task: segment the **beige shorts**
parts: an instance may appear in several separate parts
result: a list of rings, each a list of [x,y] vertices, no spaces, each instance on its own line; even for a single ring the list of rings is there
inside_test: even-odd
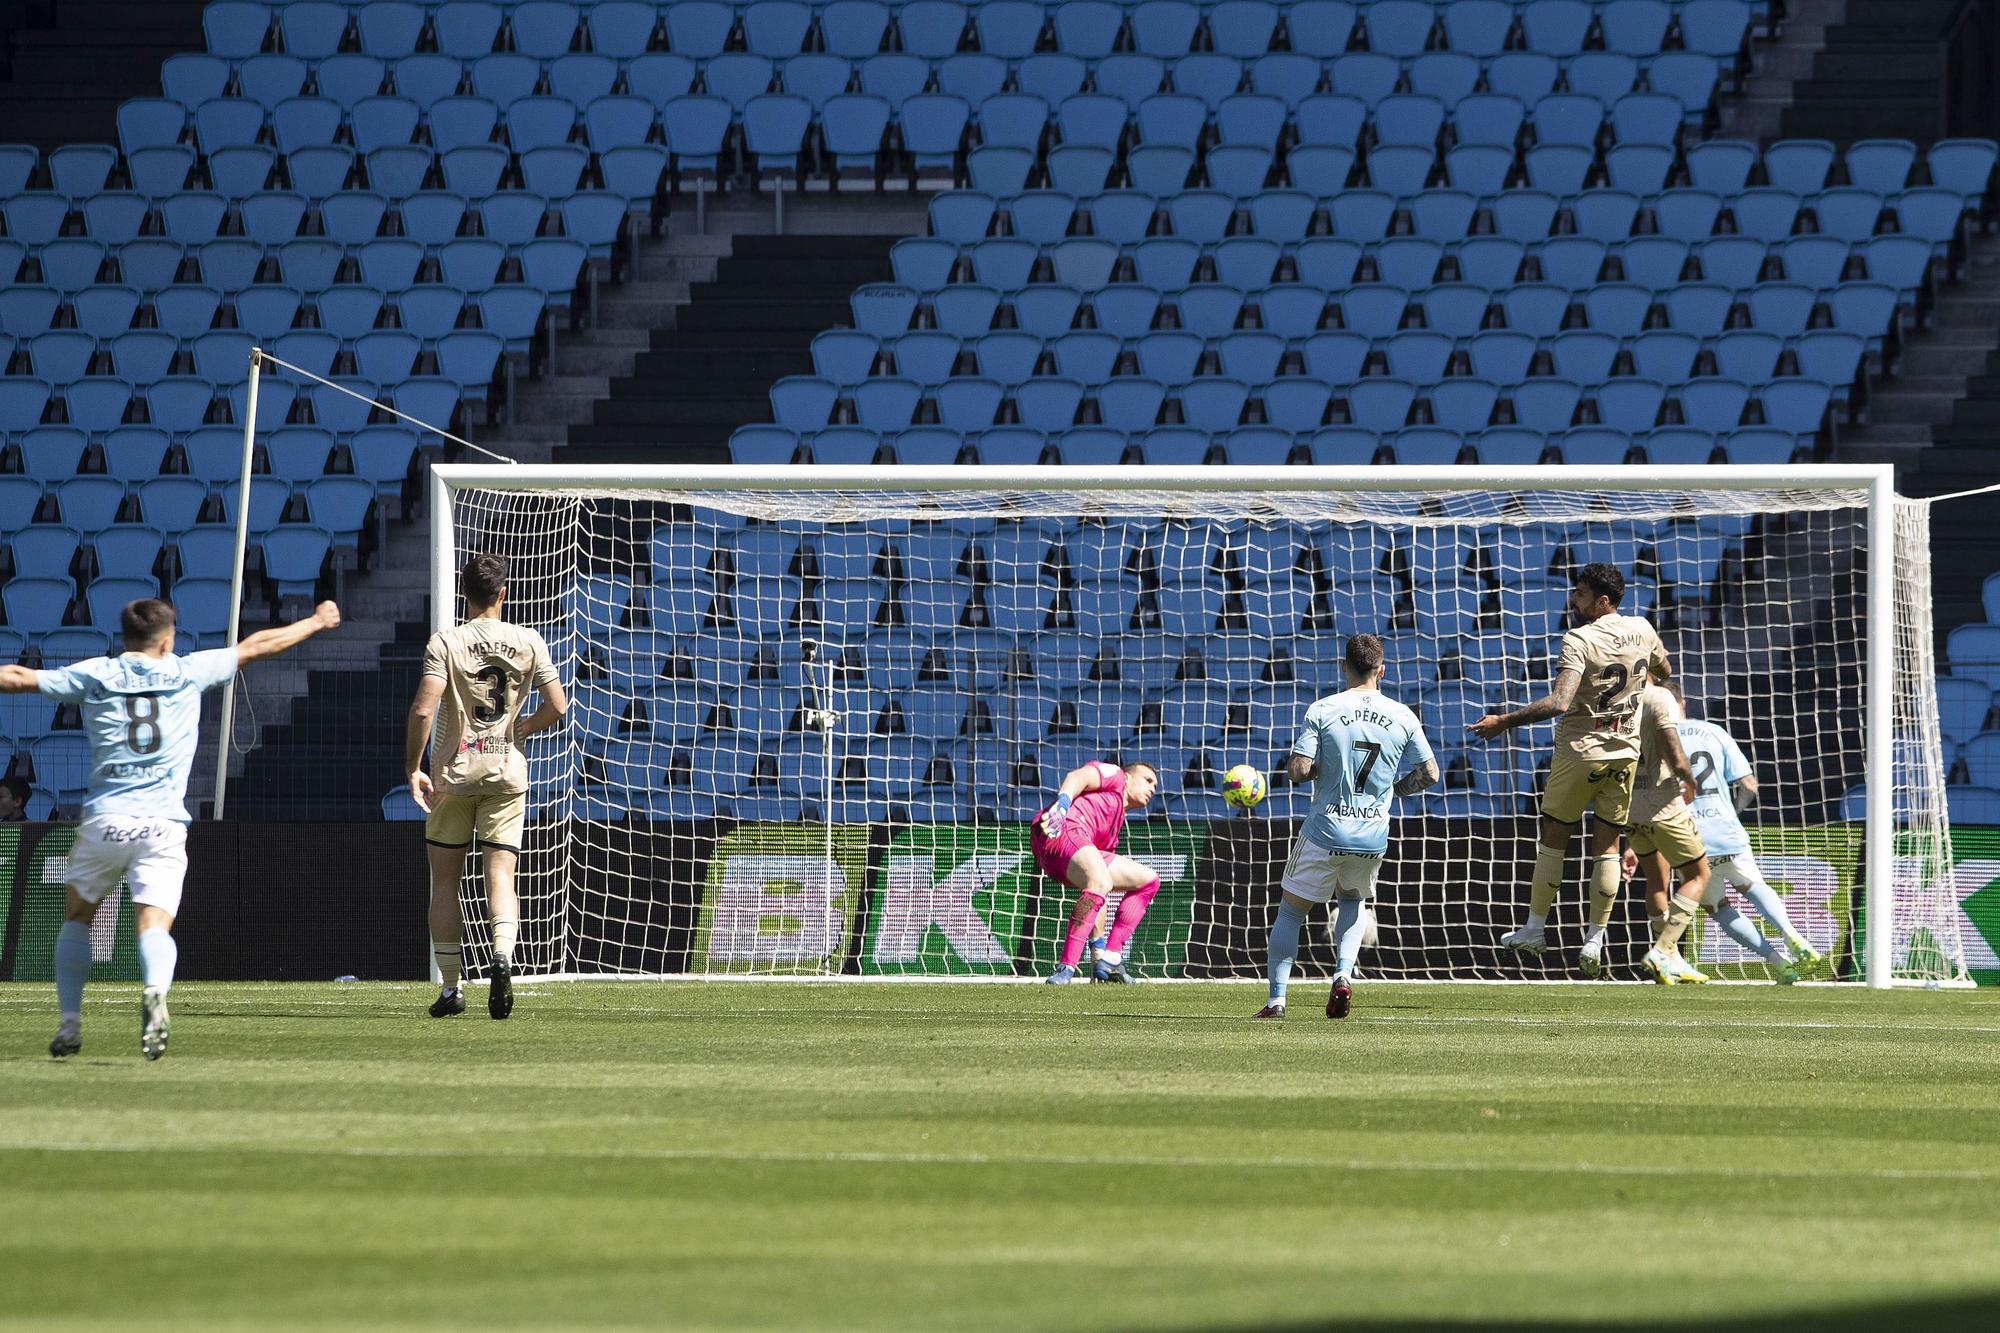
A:
[[[1588,761],[1560,749],[1554,755],[1541,806],[1542,815],[1567,824],[1579,824],[1585,811],[1591,809],[1600,820],[1621,826],[1628,822],[1636,759]]]
[[[476,836],[481,847],[519,852],[525,824],[526,796],[524,792],[439,795],[435,800],[425,825],[425,840],[431,845],[449,848],[469,847]]]
[[[1664,855],[1669,865],[1676,869],[1706,859],[1706,851],[1690,813],[1683,807],[1665,812],[1646,824],[1632,824],[1629,830],[1633,850],[1643,857],[1657,851]]]

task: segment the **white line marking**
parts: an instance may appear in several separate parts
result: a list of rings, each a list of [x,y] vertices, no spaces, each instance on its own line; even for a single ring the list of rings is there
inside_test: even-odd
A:
[[[566,1161],[630,1160],[635,1161],[826,1165],[976,1166],[1069,1168],[1347,1171],[1365,1173],[1683,1177],[1690,1175],[1769,1177],[1806,1180],[1834,1178],[1982,1182],[2000,1181],[2000,1171],[1971,1168],[1796,1168],[1690,1163],[1570,1163],[1554,1165],[1472,1161],[1389,1161],[1271,1156],[1226,1157],[761,1150],[681,1148],[551,1149],[511,1145],[491,1149],[255,1144],[82,1144],[51,1141],[0,1141],[0,1152],[39,1152],[135,1154],[254,1153],[278,1156],[399,1159],[529,1158]]]

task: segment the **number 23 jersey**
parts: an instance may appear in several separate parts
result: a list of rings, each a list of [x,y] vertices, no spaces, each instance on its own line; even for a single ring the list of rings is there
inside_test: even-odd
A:
[[[480,618],[431,635],[422,662],[422,675],[445,681],[432,747],[431,778],[443,793],[502,793],[527,791],[527,763],[518,746],[517,721],[529,689],[558,679],[546,642],[535,630],[491,618]]]
[[[1637,702],[1647,683],[1648,667],[1665,671],[1666,653],[1653,627],[1643,619],[1613,613],[1565,633],[1556,670],[1577,672],[1581,680],[1570,709],[1558,720],[1555,731],[1556,750],[1591,762],[1637,760],[1640,755]]]

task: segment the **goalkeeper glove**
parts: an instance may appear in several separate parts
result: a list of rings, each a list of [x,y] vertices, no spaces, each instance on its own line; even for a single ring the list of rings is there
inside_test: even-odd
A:
[[[1060,793],[1053,804],[1043,815],[1040,825],[1045,836],[1051,838],[1059,836],[1072,803],[1072,797],[1066,793]]]

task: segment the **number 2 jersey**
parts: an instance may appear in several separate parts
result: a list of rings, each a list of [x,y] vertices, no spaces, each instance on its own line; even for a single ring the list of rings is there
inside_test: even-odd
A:
[[[235,649],[217,649],[188,655],[153,657],[138,653],[88,659],[68,667],[38,672],[37,688],[45,697],[79,705],[93,760],[82,817],[121,816],[189,822],[185,796],[198,742],[202,693],[230,681],[238,663]]]
[[[532,629],[489,617],[469,621],[432,635],[425,649],[421,675],[445,681],[433,741],[430,775],[440,793],[495,794],[526,792],[528,784],[526,761],[518,746],[517,721],[529,689],[558,679],[546,642]]]
[[[1558,719],[1554,735],[1557,751],[1590,762],[1638,760],[1640,753],[1637,706],[1640,693],[1646,686],[1649,666],[1666,675],[1666,653],[1653,627],[1643,619],[1614,613],[1568,631],[1563,638],[1556,671],[1577,671],[1581,680],[1570,709]]]
[[[1731,857],[1751,850],[1749,839],[1735,807],[1733,786],[1753,773],[1751,766],[1734,739],[1720,727],[1708,721],[1684,720],[1676,725],[1680,741],[1687,755],[1698,790],[1692,813],[1707,851],[1714,857]]]

